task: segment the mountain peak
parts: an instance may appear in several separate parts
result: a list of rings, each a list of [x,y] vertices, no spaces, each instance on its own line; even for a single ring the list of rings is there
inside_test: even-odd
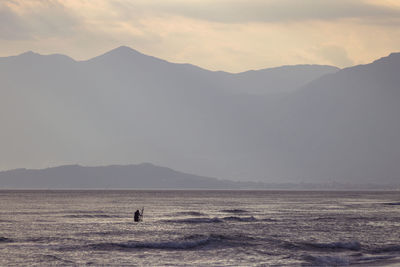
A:
[[[124,51],[133,52],[131,51],[137,52],[137,51],[128,46],[127,46],[121,45],[123,46],[120,46],[112,50],[119,51]]]
[[[44,59],[48,60],[52,60],[71,61],[75,61],[75,60],[68,56],[61,54],[50,54],[46,55],[40,54],[32,51],[28,51],[26,52],[25,52],[16,56],[13,56],[13,58],[18,58],[30,60]]]
[[[133,55],[140,55],[145,56],[145,55],[136,50],[131,48],[127,46],[120,46],[105,53],[103,56],[108,55],[117,56],[121,56],[123,57]]]
[[[147,59],[153,58],[127,46],[120,46],[105,53],[101,55],[88,60],[89,61],[93,62],[94,61],[117,62],[121,63],[122,62],[126,62],[132,60],[138,61],[137,60],[141,61]]]
[[[26,57],[40,56],[41,55],[37,53],[30,50],[28,51],[27,51],[19,55],[19,56]]]

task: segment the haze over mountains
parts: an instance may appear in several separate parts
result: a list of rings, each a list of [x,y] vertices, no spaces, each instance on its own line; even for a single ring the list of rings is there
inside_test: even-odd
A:
[[[67,165],[41,169],[16,169],[8,171],[0,171],[0,189],[108,189],[191,189],[224,190],[228,189],[243,190],[291,190],[295,189],[306,190],[312,190],[316,189],[323,190],[375,190],[379,189],[383,190],[394,189],[390,185],[370,184],[336,183],[337,182],[325,183],[271,183],[244,181],[233,181],[195,175],[181,172],[164,167],[158,166],[148,163],[141,163],[141,164],[98,166],[93,167],[76,165]]]
[[[60,189],[91,189],[95,188],[100,189],[125,189],[130,188],[145,189],[235,189],[249,187],[256,188],[256,184],[239,182],[226,181],[179,172],[165,167],[155,166],[149,163],[143,163],[136,165],[120,165],[93,167],[85,167],[77,165],[68,165],[38,170],[18,169],[10,171],[0,172],[0,187],[7,188]]]
[[[77,61],[62,55],[43,56],[30,52],[14,57],[0,58],[0,122],[2,126],[0,136],[0,169],[81,163],[91,165],[128,164],[134,162],[151,162],[198,175],[243,180],[257,180],[269,182],[333,182],[399,184],[400,132],[400,54],[395,53],[369,64],[340,70],[334,67],[313,65],[289,66],[235,74],[209,71],[187,64],[176,64],[145,55],[126,47],[121,47],[87,61]]]

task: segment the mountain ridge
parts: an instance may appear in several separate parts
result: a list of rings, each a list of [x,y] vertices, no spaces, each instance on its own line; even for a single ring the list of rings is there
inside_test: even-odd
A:
[[[189,190],[394,190],[393,185],[364,184],[316,183],[276,183],[254,182],[224,180],[180,172],[167,167],[158,166],[150,163],[139,163],[141,164],[94,166],[83,166],[76,164],[64,165],[42,169],[27,169],[23,168],[4,171],[0,171],[0,190],[102,190],[106,189],[111,190],[180,190],[184,189]]]
[[[178,65],[187,65],[203,70],[211,72],[230,74],[234,75],[239,74],[243,74],[249,72],[253,72],[273,70],[282,68],[301,67],[305,67],[309,66],[312,67],[314,66],[329,67],[337,70],[341,69],[335,66],[321,64],[303,64],[285,65],[265,68],[255,69],[251,69],[243,71],[237,72],[229,72],[222,70],[209,70],[193,64],[189,63],[179,63],[170,61],[143,53],[139,51],[128,46],[124,45],[120,46],[88,59],[82,60],[76,60],[68,55],[56,53],[46,54],[41,54],[30,50],[16,55],[6,56],[0,57],[0,61],[2,59],[30,56],[35,56],[48,57],[59,56],[67,58],[75,62],[87,62],[92,61],[96,59],[104,57],[113,56],[123,57],[128,55],[132,56],[134,55],[154,59],[161,62],[173,64]]]
[[[42,169],[17,169],[0,172],[0,188],[16,189],[19,188],[34,188],[39,189],[44,188],[53,189],[112,188],[131,188],[144,189],[148,188],[169,189],[175,189],[228,188],[238,188],[252,185],[252,183],[236,182],[201,176],[176,171],[170,168],[158,166],[150,163],[142,163],[140,164],[119,165],[97,166],[83,166],[75,164],[69,165],[64,165]]]
[[[147,64],[135,64],[128,60],[127,68],[119,59],[110,65],[92,61],[79,62],[64,60],[35,60],[29,61],[0,59],[0,121],[2,128],[0,135],[0,169],[18,166],[42,166],[48,162],[78,162],[85,165],[98,165],[105,162],[150,162],[210,177],[268,181],[302,181],[373,182],[379,180],[395,183],[400,174],[395,160],[400,157],[400,148],[396,139],[399,122],[399,80],[400,58],[396,52],[381,60],[325,74],[318,73],[312,81],[302,85],[282,69],[281,79],[275,82],[261,71],[254,77],[247,74],[232,74],[204,71],[171,63],[150,60],[146,55],[140,56]],[[284,87],[288,79],[294,86]],[[130,53],[127,47],[119,50]],[[32,58],[44,59],[39,55]]]

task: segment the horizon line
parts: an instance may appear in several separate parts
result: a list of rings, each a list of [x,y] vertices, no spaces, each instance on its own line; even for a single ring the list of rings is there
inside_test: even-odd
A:
[[[328,67],[337,68],[338,71],[344,69],[354,67],[360,65],[365,65],[363,64],[359,64],[350,66],[345,68],[341,68],[333,65],[321,64],[315,64],[317,63],[309,64],[288,64],[271,67],[262,68],[258,69],[250,69],[242,71],[236,72],[227,71],[223,70],[211,70],[188,62],[184,63],[174,62],[161,58],[146,54],[129,46],[122,45],[115,48],[106,51],[96,56],[83,60],[78,60],[66,54],[58,53],[43,54],[30,50],[17,54],[6,56],[1,56],[0,59],[14,57],[18,57],[31,54],[41,56],[61,56],[66,57],[71,60],[78,63],[87,62],[106,55],[112,52],[124,49],[132,52],[137,53],[143,56],[152,58],[172,64],[181,65],[190,65],[200,69],[212,72],[221,72],[229,74],[238,74],[255,71],[271,70],[276,69],[288,67],[313,66]],[[400,52],[392,52],[388,55],[395,53],[400,53]]]

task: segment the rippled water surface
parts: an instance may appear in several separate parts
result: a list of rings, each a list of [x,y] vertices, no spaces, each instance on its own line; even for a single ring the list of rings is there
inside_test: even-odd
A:
[[[189,265],[234,266],[241,265],[328,266],[365,265],[400,266],[400,192],[303,192],[255,191],[0,191],[0,266],[15,265],[141,265],[154,266],[167,265],[178,266]],[[144,222],[133,223],[133,212],[144,207]]]

